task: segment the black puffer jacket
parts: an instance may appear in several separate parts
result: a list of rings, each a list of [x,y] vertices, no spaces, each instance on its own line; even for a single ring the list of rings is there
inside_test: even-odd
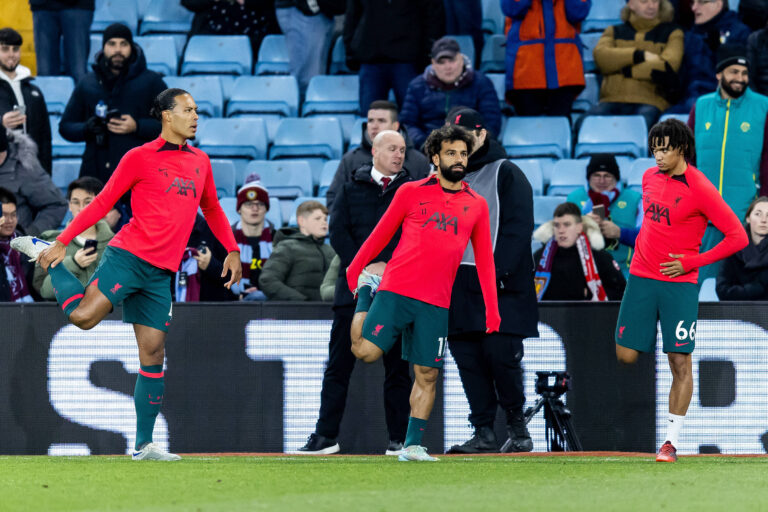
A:
[[[716,283],[716,292],[721,301],[740,300],[768,300],[768,237],[762,240],[757,246],[751,241],[745,248],[727,258],[721,265]],[[747,234],[750,229],[746,226]]]
[[[747,43],[747,55],[750,65],[750,77],[749,84],[752,89],[764,95],[768,95],[768,28],[764,28],[760,30],[752,33],[749,37]]]

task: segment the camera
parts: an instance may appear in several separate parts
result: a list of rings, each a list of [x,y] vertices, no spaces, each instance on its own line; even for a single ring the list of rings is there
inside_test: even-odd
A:
[[[564,371],[537,371],[536,374],[537,375],[535,387],[537,394],[546,395],[560,396],[570,389],[570,375]]]

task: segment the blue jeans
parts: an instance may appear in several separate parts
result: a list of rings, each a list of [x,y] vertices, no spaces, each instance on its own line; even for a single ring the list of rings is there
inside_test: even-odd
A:
[[[366,116],[370,105],[374,100],[388,100],[389,89],[393,89],[398,107],[402,109],[408,86],[411,80],[417,76],[419,71],[414,63],[402,63],[360,64],[359,81],[360,115]]]
[[[90,39],[89,33],[94,14],[93,10],[77,9],[67,9],[59,11],[47,10],[33,11],[34,40],[37,59],[37,75],[46,76],[64,74],[72,76],[77,83],[87,72],[87,63],[89,51]],[[62,70],[61,56],[63,52],[66,68]]]
[[[308,17],[296,8],[277,8],[276,12],[278,23],[285,37],[290,60],[290,66],[291,74],[297,78],[301,95],[303,96],[310,80],[313,76],[326,73],[330,44],[331,34],[333,27],[333,20],[322,14]]]

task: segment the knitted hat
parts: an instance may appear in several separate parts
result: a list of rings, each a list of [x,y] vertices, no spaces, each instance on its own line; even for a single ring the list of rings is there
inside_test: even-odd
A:
[[[726,45],[721,45],[717,52],[717,58],[716,73],[719,73],[729,66],[736,64],[749,68],[749,62],[746,57],[746,49],[743,45],[725,44]]]
[[[102,43],[103,48],[109,40],[113,38],[119,38],[126,39],[129,43],[133,43],[133,35],[129,27],[121,23],[113,23],[106,28],[103,34]]]
[[[452,117],[446,121],[453,125],[458,125],[471,130],[480,130],[485,128],[484,119],[480,113],[470,108],[465,108],[452,112]]]
[[[259,175],[254,173],[247,176],[245,184],[238,190],[237,195],[236,210],[239,211],[243,203],[247,201],[253,201],[257,200],[265,204],[267,211],[269,210],[270,206],[269,196],[267,188],[261,183]]]
[[[586,168],[587,176],[588,181],[592,173],[599,172],[607,172],[613,175],[618,182],[620,179],[620,170],[616,160],[613,154],[605,153],[600,154],[593,154]]]

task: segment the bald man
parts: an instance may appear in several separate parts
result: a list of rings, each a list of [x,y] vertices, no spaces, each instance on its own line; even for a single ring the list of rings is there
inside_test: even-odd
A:
[[[356,303],[346,284],[345,270],[388,207],[399,187],[414,179],[403,166],[407,144],[401,134],[391,129],[377,133],[372,145],[373,163],[364,164],[352,174],[352,179],[341,186],[330,212],[330,241],[341,260],[334,300],[334,319],[329,342],[329,355],[323,381],[320,410],[315,432],[310,435],[305,446],[294,452],[300,454],[327,454],[339,452],[341,448],[337,440],[345,406],[350,377],[356,360],[351,351],[350,329]],[[389,441],[384,454],[399,455],[405,437],[410,409],[409,400],[411,385],[408,363],[401,359],[400,340],[384,357],[385,375],[384,390],[385,412]],[[366,270],[381,275],[399,240],[398,234]],[[363,433],[367,427],[366,422],[358,422]]]

